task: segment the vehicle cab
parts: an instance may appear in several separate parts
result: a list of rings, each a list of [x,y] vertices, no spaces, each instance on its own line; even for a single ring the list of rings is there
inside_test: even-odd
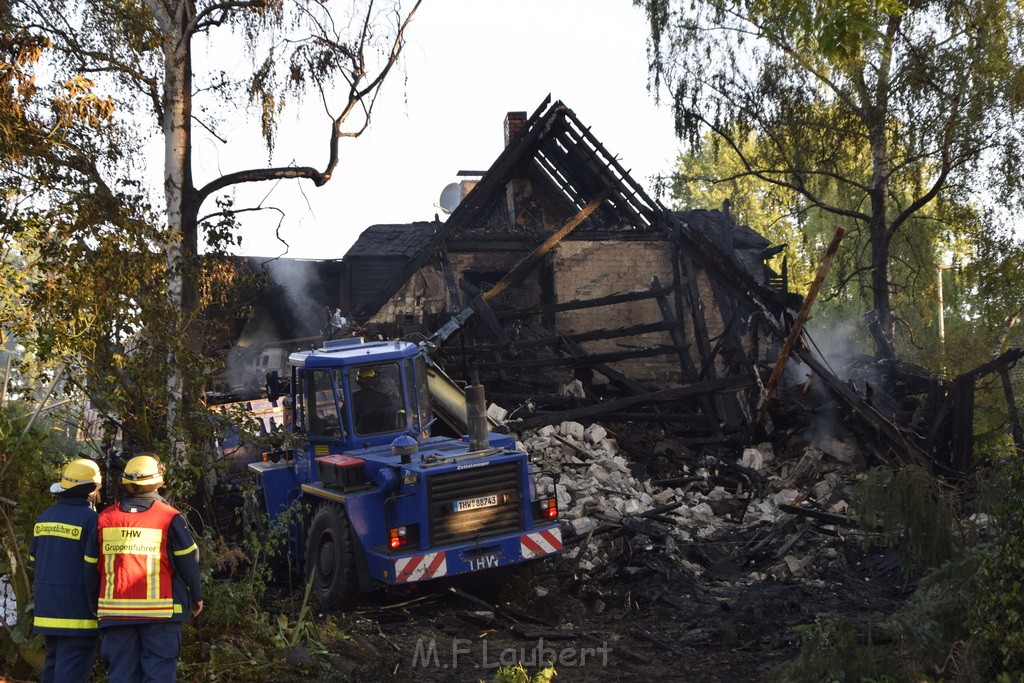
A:
[[[429,437],[429,427],[432,419],[427,384],[427,363],[414,344],[400,341],[364,342],[358,338],[326,342],[322,349],[292,353],[288,359],[292,369],[291,385],[294,389],[292,428],[306,433],[315,455],[324,455],[391,443],[402,433],[420,439]]]

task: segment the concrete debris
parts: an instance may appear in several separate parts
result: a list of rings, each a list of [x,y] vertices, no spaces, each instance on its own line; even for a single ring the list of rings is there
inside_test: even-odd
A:
[[[486,410],[486,416],[495,423],[500,425],[504,423],[508,415],[508,411],[495,403],[491,403]]]
[[[809,579],[815,559],[795,552],[811,524],[824,525],[847,514],[849,494],[841,470],[859,459],[848,443],[837,440],[822,448],[802,439],[786,448],[786,456],[778,455],[770,442],[744,449],[732,460],[685,451],[672,453],[674,469],[683,475],[668,479],[653,478],[647,473],[651,464],[629,460],[616,439],[603,425],[568,421],[519,434],[520,443],[536,465],[537,494],[557,497],[567,557],[578,580],[618,572],[639,572],[636,552],[671,556],[674,566],[717,580],[750,581]],[[733,550],[731,557],[701,558],[694,546],[743,529],[761,540]],[[814,510],[821,518],[792,514],[793,508]]]
[[[852,442],[837,438],[831,434],[821,433],[821,430],[815,430],[814,434],[809,435],[809,439],[816,448],[830,456],[837,461],[848,464],[856,462],[860,459],[860,454],[858,449]]]

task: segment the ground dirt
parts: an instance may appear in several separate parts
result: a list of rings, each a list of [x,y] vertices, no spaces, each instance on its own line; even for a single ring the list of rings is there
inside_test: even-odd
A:
[[[327,644],[332,668],[320,680],[490,682],[498,666],[521,662],[533,673],[546,662],[554,663],[560,681],[762,681],[797,655],[802,640],[795,627],[812,623],[820,613],[833,613],[857,620],[892,612],[907,596],[888,553],[865,553],[850,539],[832,538],[826,544],[837,552],[813,579],[782,581],[710,580],[669,570],[662,559],[636,563],[640,571],[617,573],[604,579],[582,582],[573,579],[572,561],[557,559],[536,567],[532,576],[519,574],[506,578],[497,594],[479,587],[464,589],[440,585],[412,594],[384,594],[332,615],[348,638]],[[817,532],[807,532],[807,542],[813,542]]]

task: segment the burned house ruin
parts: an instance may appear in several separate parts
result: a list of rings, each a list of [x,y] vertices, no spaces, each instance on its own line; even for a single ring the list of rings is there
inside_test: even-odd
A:
[[[839,370],[814,351],[805,334],[796,334],[785,350],[802,298],[788,293],[784,266],[776,273],[767,262],[782,249],[731,218],[728,209],[672,211],[650,196],[565,104],[547,99],[530,116],[518,111],[505,117],[505,148],[486,172],[463,172],[448,219],[369,227],[330,272],[340,280],[319,308],[335,308],[374,336],[424,341],[448,373],[466,382],[476,372],[509,428],[517,431],[568,421],[655,422],[688,447],[733,451],[774,435],[799,432],[829,420],[833,439],[854,438],[869,461],[893,464],[911,462],[958,473],[971,465],[973,391],[977,377],[990,373],[1002,375],[1023,355],[1016,349],[961,377],[947,381],[919,367],[864,359],[858,366]],[[776,387],[766,387],[774,371],[789,359]]]
[[[750,421],[754,364],[769,358],[763,316],[783,317],[785,281],[765,264],[775,251],[763,237],[734,222],[726,210],[672,212],[650,197],[567,106],[546,101],[532,116],[512,112],[505,120],[506,149],[479,179],[461,183],[466,192],[445,223],[389,227],[400,248],[418,239],[418,245],[400,268],[393,267],[396,250],[379,241],[389,225],[368,229],[345,258],[351,272],[370,259],[373,244],[379,244],[380,271],[392,274],[386,285],[361,288],[356,280],[350,287],[352,316],[381,335],[432,339],[448,371],[464,376],[475,366],[494,401],[510,408],[531,404],[534,414],[517,413],[523,426],[600,414],[606,419],[652,419],[684,427],[694,436],[715,437],[740,430]]]

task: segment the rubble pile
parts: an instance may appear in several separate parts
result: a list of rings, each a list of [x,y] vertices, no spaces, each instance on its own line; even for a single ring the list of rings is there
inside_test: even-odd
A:
[[[673,453],[670,442],[660,445],[662,461],[667,457],[675,471],[659,477],[651,472],[649,464],[629,457],[605,427],[568,421],[519,434],[521,444],[537,465],[537,494],[557,497],[567,555],[574,563],[576,572],[585,576],[607,572],[623,565],[623,548],[615,540],[628,536],[631,555],[642,552],[662,554],[699,577],[710,566],[722,563],[690,549],[741,534],[746,540],[723,557],[733,567],[730,578],[762,579],[806,576],[817,558],[798,557],[794,554],[801,546],[794,542],[807,534],[806,522],[815,521],[826,526],[853,526],[846,518],[850,483],[860,476],[861,468],[855,446],[835,438],[821,448],[800,438],[791,439],[780,454],[768,441],[745,450],[734,460],[720,456]],[[636,565],[635,556],[624,561]]]

